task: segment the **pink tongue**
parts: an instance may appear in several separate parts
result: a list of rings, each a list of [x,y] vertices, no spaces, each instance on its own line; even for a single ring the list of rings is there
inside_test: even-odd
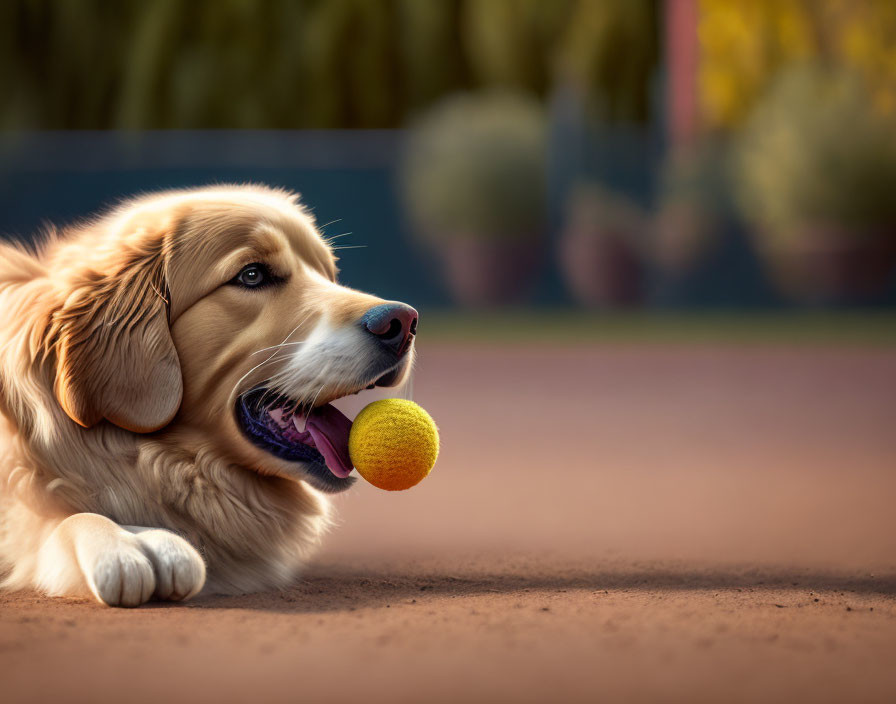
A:
[[[348,446],[349,433],[353,422],[334,407],[328,404],[313,410],[306,420],[306,429],[310,434],[318,451],[324,456],[327,466],[334,475],[341,478],[347,477],[351,472],[353,468],[349,455]]]

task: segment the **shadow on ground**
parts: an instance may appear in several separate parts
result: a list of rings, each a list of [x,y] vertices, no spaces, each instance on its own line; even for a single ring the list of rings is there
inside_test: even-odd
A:
[[[402,575],[361,573],[345,570],[331,570],[308,577],[296,586],[279,592],[234,596],[206,596],[184,605],[188,608],[215,609],[242,609],[289,613],[316,613],[384,607],[424,596],[465,597],[484,595],[508,595],[531,592],[582,591],[600,592],[621,591],[657,592],[730,590],[748,592],[791,590],[808,593],[848,593],[896,597],[896,574],[855,576],[808,570],[676,570],[655,570],[599,571],[594,573],[525,575],[501,574],[464,575],[438,574]],[[152,604],[157,608],[164,608],[166,604]]]

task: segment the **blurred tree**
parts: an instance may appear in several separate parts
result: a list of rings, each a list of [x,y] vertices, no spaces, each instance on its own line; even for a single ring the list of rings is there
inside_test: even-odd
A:
[[[545,2],[541,0],[493,0],[478,2],[473,1],[464,4],[462,22],[464,48],[469,58],[476,81],[483,85],[508,87],[543,95],[551,84],[553,53],[566,23],[570,20],[573,3],[568,0]]]
[[[648,83],[656,60],[655,0],[118,0],[5,0],[0,6],[0,81],[6,98],[2,128],[199,128],[394,127],[447,93],[486,87],[514,87],[542,97],[550,90],[559,64],[603,107],[602,116],[640,122],[647,118]]]
[[[590,0],[579,0],[572,6],[572,13],[564,24],[563,35],[558,51],[561,70],[579,84],[583,89],[592,109],[602,120],[646,122],[650,115],[650,81],[658,61],[658,19],[657,4],[648,0],[609,0],[605,2]]]
[[[100,3],[95,0],[80,2],[55,2],[51,0],[17,0],[0,3],[0,85],[4,98],[4,108],[0,124],[1,128],[28,127],[105,126],[114,110],[120,81],[120,61],[127,49],[128,36],[120,28],[132,25],[138,5],[134,2],[106,3],[104,11],[99,13]]]
[[[415,112],[431,104],[444,95],[470,87],[470,74],[468,64],[460,48],[460,22],[461,4],[458,0],[421,2],[417,0],[402,0],[399,4],[399,50],[404,82],[404,97],[407,108],[410,112]]]

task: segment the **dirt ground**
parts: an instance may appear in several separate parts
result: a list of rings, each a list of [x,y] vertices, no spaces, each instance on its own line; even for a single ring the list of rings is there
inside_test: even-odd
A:
[[[896,353],[891,349],[734,346],[423,346],[414,394],[442,426],[443,453],[433,475],[412,491],[393,495],[363,485],[338,501],[342,521],[301,583],[288,591],[239,597],[205,597],[184,605],[115,610],[80,601],[46,599],[31,593],[0,596],[0,698],[4,702],[180,702],[451,702],[738,701],[896,702]]]

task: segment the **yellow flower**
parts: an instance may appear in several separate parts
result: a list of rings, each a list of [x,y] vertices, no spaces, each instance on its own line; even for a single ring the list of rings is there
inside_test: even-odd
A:
[[[743,121],[776,73],[787,65],[817,58],[856,70],[865,78],[874,95],[876,108],[884,114],[892,114],[896,107],[896,4],[890,0],[814,0],[810,3],[799,0],[700,0],[698,33],[699,53],[698,85],[700,105],[705,124],[712,128],[736,126]]]

